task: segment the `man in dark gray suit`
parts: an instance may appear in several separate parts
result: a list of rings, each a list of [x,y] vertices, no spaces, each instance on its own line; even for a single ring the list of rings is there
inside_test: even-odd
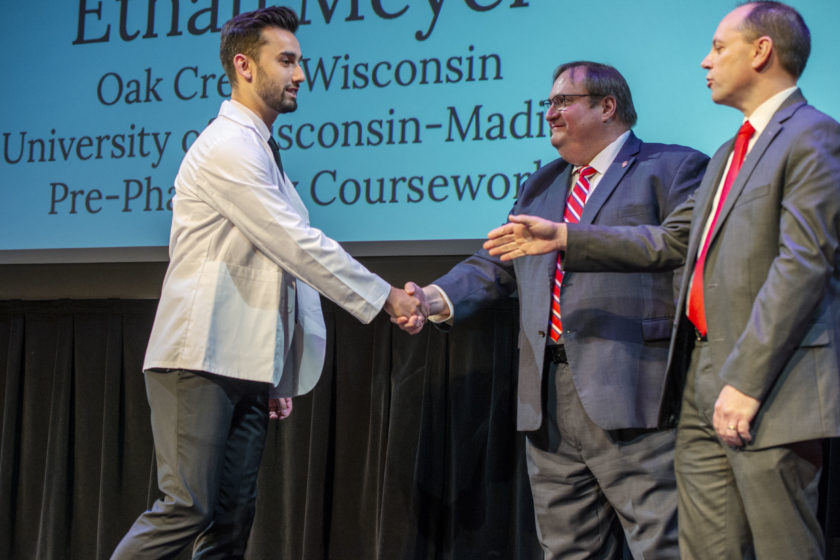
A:
[[[617,558],[622,554],[622,529],[634,558],[677,558],[676,497],[673,463],[674,431],[670,416],[660,423],[659,410],[666,397],[665,378],[668,339],[674,315],[675,287],[672,272],[570,274],[557,278],[562,269],[557,253],[524,259],[511,265],[480,251],[425,288],[408,285],[409,292],[424,294],[434,321],[458,321],[482,306],[517,292],[520,306],[520,345],[518,395],[518,430],[527,431],[527,458],[539,535],[546,558]],[[562,157],[539,169],[526,181],[513,212],[530,212],[551,219],[569,218],[583,223],[621,225],[658,224],[698,186],[707,157],[683,146],[643,143],[630,131],[637,118],[629,89],[622,75],[612,67],[590,62],[574,62],[559,66],[546,107],[552,142]]]
[[[669,381],[685,380],[675,459],[680,498],[680,545],[683,558],[822,558],[825,546],[816,514],[823,438],[840,436],[840,124],[807,104],[796,84],[810,53],[810,32],[798,12],[778,2],[754,2],[739,6],[722,20],[714,36],[711,50],[702,63],[714,102],[738,108],[746,117],[735,140],[725,143],[712,158],[700,189],[659,227],[615,228],[564,225],[535,218],[511,218],[513,223],[493,231],[485,247],[504,260],[563,249],[568,270],[619,270],[660,269],[686,262],[670,356]]]

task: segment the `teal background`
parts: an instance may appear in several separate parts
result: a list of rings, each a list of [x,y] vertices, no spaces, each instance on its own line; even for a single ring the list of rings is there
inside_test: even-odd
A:
[[[432,16],[429,2],[382,0],[383,7],[394,13],[407,6],[404,15],[388,21],[375,16],[370,2],[357,2],[362,21],[347,21],[351,2],[336,0],[334,14],[327,24],[317,1],[306,2],[307,23],[297,34],[311,69],[320,57],[331,64],[333,56],[350,55],[350,63],[411,60],[473,55],[499,54],[502,80],[410,85],[354,90],[324,89],[320,81],[301,89],[298,112],[280,116],[274,127],[358,121],[407,117],[444,125],[438,130],[421,128],[420,144],[300,149],[295,146],[283,153],[285,167],[311,211],[311,223],[340,241],[476,239],[503,221],[513,202],[515,183],[501,200],[492,200],[485,187],[489,176],[529,172],[557,157],[547,138],[447,141],[448,107],[454,107],[465,123],[475,105],[481,105],[482,127],[487,128],[486,116],[498,112],[507,120],[532,101],[532,113],[540,111],[537,101],[548,96],[553,68],[567,60],[588,59],[615,65],[629,82],[640,119],[634,130],[643,140],[687,144],[710,154],[739,127],[740,113],[712,104],[699,63],[707,52],[717,23],[734,5],[732,1],[602,0],[587,2],[530,0],[528,7],[510,7],[514,0],[507,0],[482,13],[468,8],[464,0],[445,0],[429,39],[418,41],[414,33],[428,30]],[[156,247],[168,244],[170,211],[143,211],[145,197],[134,202],[130,212],[123,212],[124,201],[105,202],[101,213],[69,212],[69,202],[58,206],[58,214],[50,215],[50,182],[62,182],[77,190],[100,189],[104,195],[122,195],[126,179],[148,180],[163,191],[165,202],[182,158],[181,139],[188,130],[200,130],[217,112],[221,98],[212,87],[206,99],[177,100],[172,83],[179,68],[196,65],[199,74],[223,74],[218,58],[218,33],[188,35],[185,22],[195,13],[218,4],[221,24],[232,15],[233,0],[179,1],[182,36],[168,37],[171,1],[157,1],[156,38],[121,41],[118,35],[120,0],[86,0],[87,9],[101,9],[101,18],[88,14],[86,36],[99,37],[110,24],[110,42],[75,45],[81,1],[1,1],[4,87],[0,91],[0,135],[11,135],[10,157],[17,153],[20,133],[43,139],[129,133],[129,127],[171,133],[160,167],[151,167],[156,158],[16,163],[0,158],[0,250],[117,247]],[[840,3],[833,0],[793,1],[812,30],[812,54],[800,84],[810,102],[837,119],[840,115],[836,28],[840,22]],[[425,188],[433,176],[485,177],[475,198],[458,199],[452,185],[434,191],[446,201],[433,202],[426,191],[421,202],[409,203],[404,182],[397,192],[397,202],[381,204],[356,203],[321,206],[310,200],[312,178],[321,170],[334,171],[339,180],[319,182],[318,197],[337,197],[340,181],[421,176]],[[97,100],[97,83],[109,71],[145,83],[145,69],[163,80],[157,89],[162,102],[104,105]],[[145,33],[148,1],[127,0],[129,32]],[[199,27],[209,26],[210,16],[206,12],[196,18]],[[241,0],[241,11],[256,8],[257,1]],[[497,176],[494,193],[499,197],[504,183]],[[284,3],[299,12],[303,0]],[[190,89],[200,85],[196,78],[183,83]]]

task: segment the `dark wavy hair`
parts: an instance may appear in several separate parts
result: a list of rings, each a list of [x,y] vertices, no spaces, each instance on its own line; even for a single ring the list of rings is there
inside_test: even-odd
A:
[[[220,48],[220,59],[225,72],[231,85],[235,87],[237,77],[233,62],[234,55],[241,53],[257,61],[259,48],[264,42],[262,35],[262,30],[269,27],[275,27],[295,33],[299,25],[299,19],[294,11],[286,7],[273,6],[240,14],[234,17],[225,23],[221,31]]]

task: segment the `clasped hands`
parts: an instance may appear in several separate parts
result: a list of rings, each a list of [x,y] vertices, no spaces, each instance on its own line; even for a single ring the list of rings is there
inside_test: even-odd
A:
[[[565,248],[566,238],[565,224],[556,223],[538,217],[523,215],[514,215],[509,217],[510,222],[490,232],[484,246],[493,255],[498,255],[504,262],[526,255],[535,255]],[[433,286],[422,288],[414,282],[407,282],[403,290],[392,288],[384,309],[391,317],[391,322],[410,334],[415,334],[421,331],[430,314],[440,317],[443,321],[451,313],[448,304]]]
[[[510,222],[490,232],[484,246],[493,255],[500,255],[502,260],[506,261],[525,255],[539,254],[565,247],[565,224],[558,224],[541,218],[524,216],[510,216]],[[391,322],[410,334],[415,334],[421,331],[430,313],[430,304],[435,306],[435,314],[449,314],[449,309],[436,292],[425,290],[413,282],[407,282],[402,290],[392,286],[383,309],[391,316]],[[292,398],[272,398],[269,402],[269,418],[284,420],[292,413]],[[563,243],[561,248],[557,243]]]
[[[425,298],[420,290],[419,297],[415,296],[414,290],[418,288],[414,283],[406,283],[406,289],[402,290],[392,287],[385,304],[384,308],[391,317],[391,321],[397,324],[406,331],[414,333],[421,330],[429,313]],[[273,420],[283,420],[291,414],[293,406],[292,398],[269,398],[269,418]]]
[[[422,290],[412,282],[407,282],[404,289],[392,287],[384,308],[391,318],[391,322],[397,325],[408,333],[415,334],[422,329],[429,315],[429,307]]]

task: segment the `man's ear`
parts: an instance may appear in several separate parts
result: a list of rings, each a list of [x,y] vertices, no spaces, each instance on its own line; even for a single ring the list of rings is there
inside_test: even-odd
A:
[[[254,71],[254,62],[246,55],[238,52],[233,59],[233,64],[237,74],[238,78],[245,82],[252,82]]]
[[[753,48],[752,68],[760,72],[767,68],[771,60],[774,56],[774,47],[772,39],[768,36],[762,36],[754,41]]]
[[[601,99],[600,105],[602,109],[602,122],[606,122],[614,117],[617,109],[617,104],[616,99],[612,96],[606,96]]]

